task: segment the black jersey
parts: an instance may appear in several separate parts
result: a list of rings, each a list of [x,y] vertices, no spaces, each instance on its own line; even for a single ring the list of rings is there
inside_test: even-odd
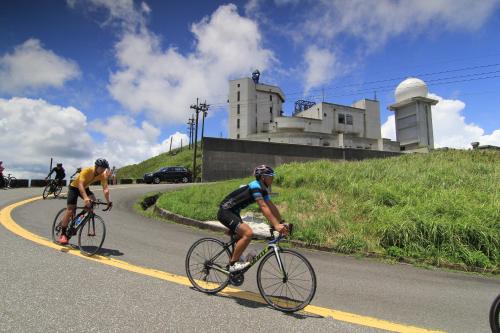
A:
[[[255,180],[247,185],[241,187],[232,192],[224,198],[220,205],[220,208],[227,209],[239,213],[243,209],[249,205],[253,203],[258,199],[263,199],[266,201],[270,201],[270,198],[267,187],[259,182],[260,181]]]

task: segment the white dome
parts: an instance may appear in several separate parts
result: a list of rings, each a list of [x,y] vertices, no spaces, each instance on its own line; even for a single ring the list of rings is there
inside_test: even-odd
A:
[[[397,87],[395,91],[395,98],[397,103],[413,97],[427,97],[428,93],[428,88],[424,81],[417,78],[410,77],[400,83]]]

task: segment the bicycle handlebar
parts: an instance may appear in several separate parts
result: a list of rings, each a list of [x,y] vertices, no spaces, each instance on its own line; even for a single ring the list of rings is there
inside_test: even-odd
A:
[[[283,223],[283,225],[287,228],[288,232],[288,235],[291,236],[293,231],[293,224],[291,223]],[[272,238],[277,238],[281,239],[285,237],[285,236],[281,234],[277,237],[275,237],[274,232],[275,230],[271,225],[270,229],[270,233]]]

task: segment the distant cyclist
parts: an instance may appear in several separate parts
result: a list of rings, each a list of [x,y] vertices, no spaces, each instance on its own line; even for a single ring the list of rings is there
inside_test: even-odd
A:
[[[64,168],[62,163],[57,163],[56,167],[53,168],[50,172],[45,179],[48,180],[55,171],[55,180],[56,180],[58,185],[62,185],[62,181],[65,177],[66,176]]]
[[[68,243],[68,237],[66,234],[66,230],[69,220],[74,213],[76,208],[78,197],[81,197],[84,201],[86,207],[90,206],[91,202],[96,200],[95,196],[89,188],[90,184],[96,181],[100,181],[103,188],[103,192],[108,205],[111,206],[112,204],[109,199],[109,190],[106,176],[105,175],[105,171],[109,168],[109,164],[106,159],[100,158],[95,161],[95,165],[92,167],[83,168],[77,177],[69,185],[67,197],[67,209],[61,224],[62,228],[61,234],[58,240],[59,243],[64,245]]]
[[[268,187],[272,184],[275,174],[272,168],[266,165],[262,165],[255,168],[254,175],[256,179],[247,185],[243,186],[227,195],[220,204],[217,219],[225,226],[240,237],[236,244],[230,263],[229,271],[232,273],[242,270],[249,266],[250,262],[239,262],[240,257],[249,244],[253,235],[252,229],[241,220],[240,211],[252,203],[256,202],[264,215],[277,232],[287,235],[288,231],[278,210],[271,200]]]
[[[0,189],[4,189],[5,187],[5,182],[3,174],[4,169],[3,165],[3,161],[0,161]]]

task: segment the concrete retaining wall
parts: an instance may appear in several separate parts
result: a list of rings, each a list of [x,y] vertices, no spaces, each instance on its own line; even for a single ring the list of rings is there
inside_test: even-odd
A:
[[[250,176],[255,166],[262,164],[267,164],[273,167],[286,163],[295,162],[302,162],[322,159],[341,160],[359,160],[371,158],[382,158],[402,155],[401,153],[360,149],[310,146],[240,140],[213,138],[209,138],[205,137],[203,143],[203,158],[202,169],[203,181],[213,181]]]

